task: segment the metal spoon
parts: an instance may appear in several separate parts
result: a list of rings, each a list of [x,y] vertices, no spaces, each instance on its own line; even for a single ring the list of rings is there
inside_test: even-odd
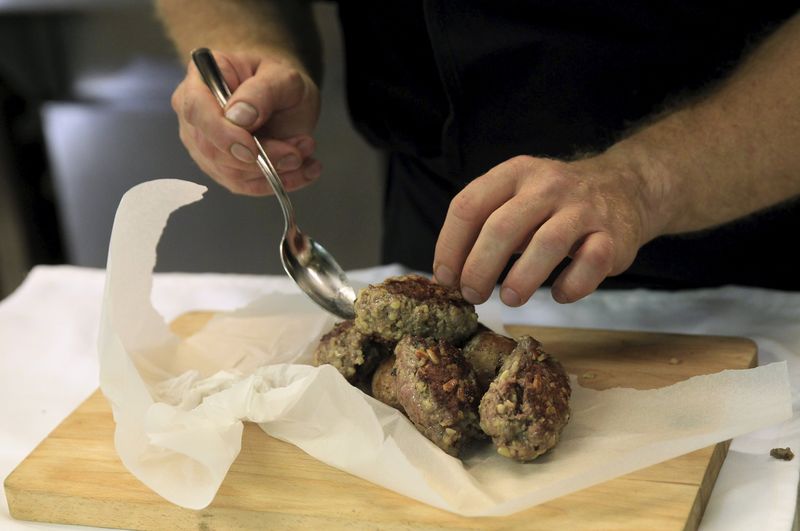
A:
[[[322,308],[344,319],[351,319],[355,317],[354,306],[355,292],[342,269],[331,255],[323,247],[300,231],[295,222],[294,209],[279,177],[258,139],[253,136],[258,150],[257,164],[271,186],[280,204],[285,220],[284,233],[280,243],[281,261],[286,272],[304,292]],[[200,48],[192,51],[192,59],[213,94],[224,109],[231,93],[211,52],[206,48]]]

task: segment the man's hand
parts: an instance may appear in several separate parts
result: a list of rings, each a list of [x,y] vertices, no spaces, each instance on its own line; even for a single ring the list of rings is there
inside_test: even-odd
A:
[[[226,109],[221,109],[193,64],[189,64],[186,77],[174,91],[172,105],[179,119],[180,138],[199,167],[216,181],[233,192],[250,195],[267,195],[272,189],[255,164],[257,150],[251,134],[256,134],[277,170],[287,190],[298,189],[317,179],[321,171],[320,163],[313,157],[315,142],[311,135],[319,115],[319,89],[307,74],[282,57],[240,52],[232,53],[213,52],[232,93]]]
[[[523,304],[567,256],[573,259],[553,284],[553,297],[560,302],[573,302],[592,292],[606,276],[621,273],[631,264],[639,248],[650,236],[646,193],[644,184],[636,173],[616,166],[602,156],[569,163],[525,156],[520,156],[504,162],[472,182],[453,199],[436,246],[434,265],[434,273],[438,282],[448,285],[460,285],[465,298],[472,303],[482,303],[489,297],[503,269],[513,254],[521,254],[504,280],[500,294],[502,301],[511,307]]]
[[[569,163],[520,156],[499,165],[466,187],[452,202],[437,243],[433,269],[439,283],[460,286],[466,299],[477,304],[486,300],[512,253],[522,252],[503,283],[500,298],[511,307],[523,304],[567,255],[573,260],[555,281],[551,292],[558,302],[572,302],[592,292],[605,277],[623,272],[632,262],[641,245],[658,236],[708,229],[800,195],[800,28],[800,12],[787,21],[755,49],[724,82],[706,94],[638,129],[598,156]]]

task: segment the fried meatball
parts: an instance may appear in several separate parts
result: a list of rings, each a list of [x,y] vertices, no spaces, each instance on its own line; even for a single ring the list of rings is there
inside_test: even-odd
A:
[[[571,392],[568,378],[561,364],[542,350],[540,344],[529,336],[523,336],[518,341],[517,346],[501,365],[498,376],[491,383],[488,391],[483,397],[479,405],[480,425],[484,432],[492,438],[499,454],[520,461],[530,461],[543,454],[556,445],[562,430],[569,420],[570,414],[569,400]]]
[[[512,351],[516,346],[516,341],[508,337],[496,333],[480,324],[477,333],[469,339],[463,348],[463,354],[474,370],[481,394],[487,391],[491,382],[495,377],[502,362]]]
[[[380,362],[372,377],[371,388],[371,393],[373,397],[382,402],[403,412],[402,406],[398,400],[397,393],[397,381],[395,369],[394,370],[395,359],[395,355],[391,355]]]
[[[477,325],[477,315],[473,305],[464,300],[459,290],[439,285],[420,275],[406,275],[387,279],[379,285],[372,285],[360,291],[355,302],[355,327],[363,333],[376,335],[388,341],[398,341],[403,337],[409,335],[440,339],[459,345],[476,331]]]
[[[332,365],[351,383],[360,387],[370,376],[382,358],[391,353],[391,347],[386,345],[367,334],[363,334],[355,328],[352,320],[338,322],[327,334],[322,336],[315,350],[313,364],[317,366],[324,364]]]
[[[416,336],[407,336],[398,343],[395,349],[396,360],[395,365],[398,399],[409,418],[421,433],[450,455],[457,456],[461,448],[466,441],[480,434],[478,427],[477,406],[479,397],[475,375],[458,348],[442,340],[437,341]]]

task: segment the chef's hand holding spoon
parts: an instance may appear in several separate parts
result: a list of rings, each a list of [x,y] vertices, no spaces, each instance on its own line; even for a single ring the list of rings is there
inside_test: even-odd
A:
[[[223,112],[191,61],[186,76],[173,93],[172,105],[178,117],[180,137],[190,155],[202,170],[220,184],[235,193],[250,195],[269,195],[273,190],[256,165],[257,151],[252,137],[255,133],[275,166],[287,191],[295,190],[314,182],[321,174],[321,164],[314,158],[315,142],[312,133],[319,116],[320,99],[318,87],[303,67],[284,56],[239,52],[231,53],[214,51],[214,56],[233,95]]]

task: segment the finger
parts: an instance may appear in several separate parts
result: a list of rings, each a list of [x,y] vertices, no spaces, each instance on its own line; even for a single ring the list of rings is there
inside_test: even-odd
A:
[[[317,159],[309,158],[304,161],[301,167],[294,171],[280,174],[281,179],[287,191],[294,191],[305,187],[313,183],[320,177],[322,169],[321,163]]]
[[[234,171],[239,172],[248,172],[252,174],[257,172],[257,167],[254,163],[246,163],[226,156],[203,135],[197,129],[192,127],[187,124],[181,124],[181,131],[186,130],[186,134],[192,140],[188,143],[184,142],[191,155],[195,160],[202,159],[208,161],[209,164],[218,169],[218,172],[223,174]]]
[[[514,253],[530,236],[543,221],[546,213],[540,206],[524,197],[515,196],[491,214],[482,228],[464,264],[461,275],[461,290],[467,300],[475,304],[483,303],[490,296],[499,276]]]
[[[270,195],[274,193],[271,185],[264,175],[259,171],[255,173],[247,173],[223,172],[226,176],[225,180],[227,188],[236,193],[247,195]],[[321,163],[315,159],[307,159],[300,168],[294,171],[280,174],[280,178],[285,190],[291,192],[307,186],[317,180],[321,174]]]
[[[264,181],[264,178],[258,173],[247,173],[241,170],[217,165],[207,157],[194,157],[194,159],[199,168],[216,182],[234,193],[248,195],[266,195],[272,191],[269,188],[259,184],[254,186],[258,181]]]
[[[187,113],[186,121],[195,128],[198,133],[217,148],[218,153],[208,153],[209,157],[218,162],[235,167],[242,167],[241,164],[254,164],[256,157],[255,142],[251,134],[244,129],[233,124],[222,116],[222,110],[214,100],[197,94],[193,104],[194,110]]]
[[[500,293],[501,300],[508,306],[519,306],[525,303],[533,293],[548,277],[557,266],[567,257],[574,245],[583,235],[583,226],[579,218],[568,213],[562,212],[547,221],[534,233],[528,246],[513,266],[504,280]]]
[[[228,157],[200,131],[193,123],[203,123],[215,119],[219,119],[222,110],[218,103],[211,95],[192,62],[190,60],[187,77],[177,87],[172,96],[171,103],[179,119],[179,137],[200,169],[221,185],[235,193],[250,195],[264,195],[271,192],[271,188],[266,186],[262,175],[257,170],[249,149],[246,157]],[[216,57],[230,86],[238,86],[238,77],[230,75],[230,65],[226,60]],[[232,155],[237,146],[235,143],[232,147]]]
[[[173,95],[173,107],[178,115],[192,125],[198,126],[200,113],[210,113],[215,116],[222,114],[222,108],[208,87],[194,64],[190,61],[186,77],[181,83]]]
[[[256,151],[252,135],[247,131],[231,123],[223,117],[223,110],[203,81],[195,66],[190,64],[189,73],[173,97],[173,104],[180,118],[196,129],[198,134],[206,137],[207,141],[215,146],[218,152],[208,151],[205,155],[219,164],[242,169],[255,163]],[[238,85],[239,74],[234,71],[234,67],[222,56],[215,54],[226,81],[233,87]],[[198,146],[204,146],[205,142],[197,141]]]
[[[614,261],[614,247],[613,242],[608,234],[603,232],[598,232],[588,235],[575,253],[572,262],[559,276],[554,283],[551,290],[553,298],[560,303],[567,303],[576,301],[595,291],[599,285],[611,272]]]
[[[302,158],[305,159],[312,156],[316,148],[315,140],[310,135],[298,135],[284,140],[298,149]]]
[[[220,172],[213,160],[218,150],[199,133],[196,129],[184,122],[180,122],[179,127],[179,136],[193,160],[202,170],[215,180],[221,184],[223,179],[228,180]]]
[[[215,51],[211,51],[214,57],[221,73],[229,89],[232,93],[237,90],[240,85],[241,80],[245,79],[253,75],[252,69],[249,69],[246,62],[242,61],[231,61],[227,55]],[[205,83],[195,66],[195,71],[202,82]]]
[[[210,163],[203,169],[232,192],[248,195],[267,195],[272,193],[272,189],[268,182],[255,164],[228,166],[226,160],[220,160],[214,156],[218,150],[201,135],[196,135],[194,141],[196,151],[205,156],[201,157]],[[288,144],[278,141],[266,141],[266,150],[272,151],[273,155],[287,153],[286,157],[278,160],[276,169],[286,189],[290,191],[304,187],[316,180],[321,174],[321,165],[315,159],[309,158],[302,162],[293,153],[299,153],[297,149]],[[284,162],[287,157],[299,162],[291,162],[289,171]]]
[[[251,131],[255,130],[263,126],[275,112],[293,107],[299,104],[305,95],[306,87],[305,81],[302,75],[298,70],[280,63],[266,62],[262,61],[254,75],[244,79],[234,92],[226,108],[225,116],[232,122]]]
[[[274,165],[276,170],[281,173],[298,170],[303,165],[303,159],[301,151],[296,147],[287,141],[272,139],[261,140],[261,143],[270,160]]]
[[[242,184],[246,181],[257,179],[263,181],[263,176],[256,170],[254,165],[249,165],[246,169],[227,167],[221,164],[217,164],[207,155],[209,151],[216,152],[216,148],[208,142],[188,124],[181,122],[179,126],[179,136],[199,168],[216,182],[235,193],[251,195],[265,195],[272,191],[262,186],[254,186],[250,184]]]
[[[458,284],[463,265],[487,218],[501,205],[511,198],[515,191],[515,181],[501,172],[491,171],[483,176],[476,179],[466,186],[451,202],[443,225],[436,243],[433,270],[437,282],[447,286],[454,286]]]
[[[262,174],[259,173],[250,177],[230,182],[228,189],[237,194],[251,196],[265,196],[274,194],[271,186]]]

